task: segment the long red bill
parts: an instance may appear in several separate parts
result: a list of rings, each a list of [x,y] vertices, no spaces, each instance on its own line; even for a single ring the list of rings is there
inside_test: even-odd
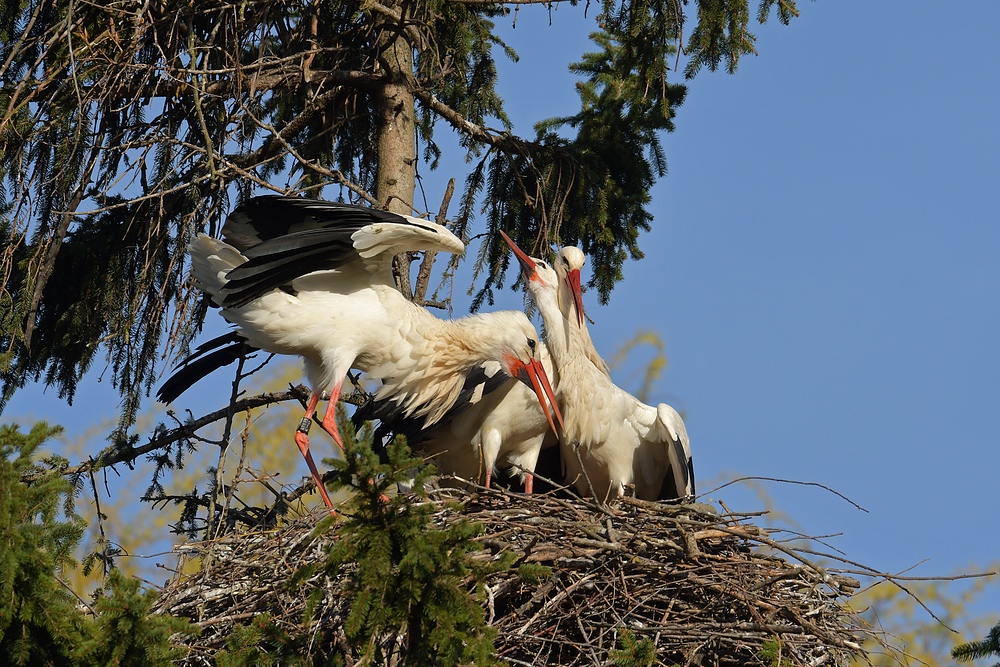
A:
[[[566,429],[553,391],[545,370],[540,361],[533,359],[526,364],[518,360],[517,367],[517,379],[531,386],[536,396],[550,426],[557,437]],[[553,411],[559,426],[558,430],[552,416]],[[548,409],[551,403],[552,412]]]
[[[560,428],[564,431],[565,427],[561,413],[554,395],[554,391],[547,376],[547,374],[541,361],[534,358],[531,363],[541,383],[546,396],[551,404]],[[557,431],[549,418],[550,425],[553,429],[553,432],[559,435],[561,431]]]
[[[512,251],[520,263],[523,275],[526,280],[531,280],[535,273],[535,264],[534,260],[518,247],[512,239],[501,230],[500,234]]]
[[[580,269],[573,269],[566,274],[566,280],[572,294],[576,308],[578,323],[581,327],[584,325],[585,317],[582,299]]]

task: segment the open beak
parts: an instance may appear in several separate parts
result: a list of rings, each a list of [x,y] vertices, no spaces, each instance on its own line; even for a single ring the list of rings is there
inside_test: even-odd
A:
[[[542,363],[538,359],[533,359],[526,364],[518,359],[512,365],[514,377],[532,388],[536,396],[550,426],[558,437],[566,429],[552,388]],[[558,421],[559,429],[555,426]],[[555,422],[553,418],[552,413],[555,415]],[[551,404],[552,412],[549,409]]]
[[[584,325],[585,317],[582,299],[580,270],[578,268],[570,271],[566,275],[566,280],[573,297],[576,308],[578,323],[581,327]]]
[[[520,263],[523,275],[526,281],[531,279],[536,275],[535,270],[535,264],[534,260],[518,247],[512,239],[501,230],[500,234],[512,251]]]

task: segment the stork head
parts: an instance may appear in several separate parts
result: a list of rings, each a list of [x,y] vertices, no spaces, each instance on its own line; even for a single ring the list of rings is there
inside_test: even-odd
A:
[[[560,280],[560,286],[564,285],[572,297],[572,301],[575,306],[578,324],[582,327],[585,321],[585,316],[582,299],[580,271],[585,261],[585,255],[580,249],[574,246],[567,246],[560,249],[557,255],[556,264],[556,272]]]
[[[511,377],[517,379],[532,389],[535,394],[553,432],[560,435],[565,426],[549,379],[539,356],[541,344],[535,329],[523,313],[512,311],[516,320],[499,332],[502,343],[501,361],[504,372]],[[555,423],[559,424],[558,430]]]
[[[548,294],[554,295],[558,289],[559,279],[556,271],[543,260],[529,256],[521,249],[502,230],[500,233],[520,263],[522,275],[526,283],[527,288],[537,304],[541,307],[541,298]]]

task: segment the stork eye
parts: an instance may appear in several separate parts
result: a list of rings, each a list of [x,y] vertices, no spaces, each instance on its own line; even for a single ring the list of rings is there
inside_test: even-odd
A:
[[[534,352],[536,347],[536,341],[533,339],[528,338],[527,341],[529,347],[532,352]]]
[[[564,266],[568,267],[569,265],[568,257],[567,259],[564,255],[561,259]]]

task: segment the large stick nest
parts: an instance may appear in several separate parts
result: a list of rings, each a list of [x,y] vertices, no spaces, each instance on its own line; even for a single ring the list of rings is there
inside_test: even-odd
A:
[[[430,495],[439,528],[462,519],[479,522],[485,529],[477,539],[483,549],[472,557],[487,559],[502,551],[513,551],[521,562],[550,566],[551,575],[529,584],[513,570],[490,577],[483,602],[487,620],[497,631],[497,657],[512,665],[611,665],[611,651],[621,648],[622,628],[655,643],[658,665],[840,665],[863,655],[859,643],[865,625],[845,604],[846,597],[858,587],[858,581],[815,564],[794,548],[773,538],[773,532],[750,523],[754,515],[718,513],[705,505],[669,505],[624,498],[607,507],[582,500],[482,491],[471,495],[453,490],[436,490]],[[183,665],[210,665],[234,627],[266,611],[290,636],[318,635],[318,624],[324,624],[323,636],[339,638],[326,651],[344,655],[349,666],[357,656],[349,653],[341,626],[350,598],[343,592],[352,572],[346,567],[333,578],[318,576],[306,583],[306,589],[291,590],[283,584],[301,565],[324,560],[326,540],[336,539],[336,530],[312,540],[315,516],[264,532],[246,532],[181,547],[183,553],[203,559],[197,574],[176,577],[164,591],[160,610],[194,620],[202,629]],[[309,591],[322,587],[323,600],[310,625],[301,622]],[[401,642],[401,635],[383,638],[383,642]]]

